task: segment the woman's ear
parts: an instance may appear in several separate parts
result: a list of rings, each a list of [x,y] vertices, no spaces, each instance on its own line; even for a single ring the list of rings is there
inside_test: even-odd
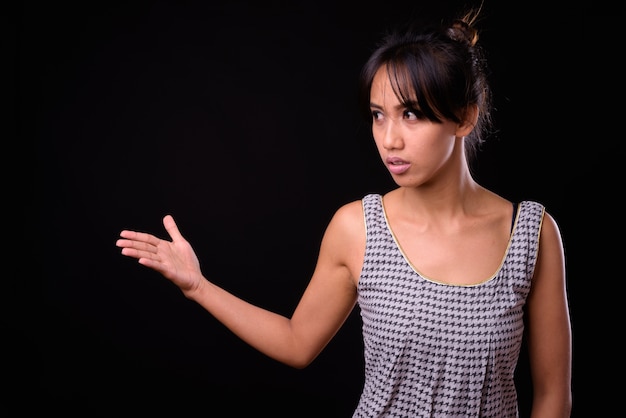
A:
[[[478,118],[479,113],[478,106],[475,105],[467,107],[465,111],[461,123],[457,126],[456,135],[458,137],[464,137],[470,134],[476,125]]]

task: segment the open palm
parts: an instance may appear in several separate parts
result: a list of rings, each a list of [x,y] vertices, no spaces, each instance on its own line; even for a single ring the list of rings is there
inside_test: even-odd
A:
[[[172,216],[167,214],[163,219],[163,224],[172,241],[163,240],[151,234],[128,230],[121,231],[120,238],[115,245],[122,248],[122,255],[137,259],[139,263],[160,273],[175,284],[185,293],[194,290],[202,280],[202,275],[197,257],[191,245],[181,234]]]

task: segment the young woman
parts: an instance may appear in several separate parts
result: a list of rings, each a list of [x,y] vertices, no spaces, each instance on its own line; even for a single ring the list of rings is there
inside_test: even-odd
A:
[[[116,244],[125,255],[161,273],[244,341],[272,358],[296,368],[304,368],[313,361],[333,337],[358,303],[363,323],[365,385],[353,417],[518,417],[518,402],[513,378],[525,332],[527,336],[533,393],[532,417],[569,417],[571,408],[571,337],[563,249],[558,225],[541,204],[533,201],[510,202],[478,184],[471,175],[470,160],[490,125],[490,94],[475,26],[476,13],[469,13],[449,24],[395,33],[385,38],[365,64],[362,74],[363,99],[379,154],[398,187],[383,195],[371,194],[337,209],[324,234],[314,274],[290,318],[252,305],[210,282],[202,273],[194,250],[179,231],[172,215],[162,219],[171,241],[141,232],[124,230]]]

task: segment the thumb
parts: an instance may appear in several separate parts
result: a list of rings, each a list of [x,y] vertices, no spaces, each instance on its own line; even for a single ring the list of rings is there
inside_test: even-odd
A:
[[[183,239],[182,235],[179,230],[176,223],[171,215],[166,215],[163,219],[163,224],[169,235],[173,241],[177,241],[178,240]]]

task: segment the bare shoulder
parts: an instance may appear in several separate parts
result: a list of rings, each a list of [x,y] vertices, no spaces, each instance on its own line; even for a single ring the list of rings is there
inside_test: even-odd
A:
[[[351,277],[355,282],[360,274],[365,251],[366,234],[365,229],[365,224],[361,199],[343,205],[334,214],[326,230],[322,244],[322,249],[321,254],[336,265],[341,265],[347,267]]]
[[[362,203],[362,200],[356,200],[340,206],[333,216],[329,224],[328,228],[345,238],[358,236],[362,234],[364,235],[365,227]]]
[[[565,265],[563,244],[560,229],[554,217],[545,210],[541,227],[539,245],[539,250],[536,269],[534,277],[535,287],[540,283],[556,285],[560,287],[564,284],[565,276]]]
[[[544,216],[542,223],[540,240],[541,246],[546,246],[551,247],[551,250],[561,252],[563,251],[562,246],[562,239],[560,229],[555,219],[549,212],[545,211]]]
[[[359,222],[363,224],[363,200],[356,200],[342,205],[335,213],[334,218],[338,218],[343,222]]]

